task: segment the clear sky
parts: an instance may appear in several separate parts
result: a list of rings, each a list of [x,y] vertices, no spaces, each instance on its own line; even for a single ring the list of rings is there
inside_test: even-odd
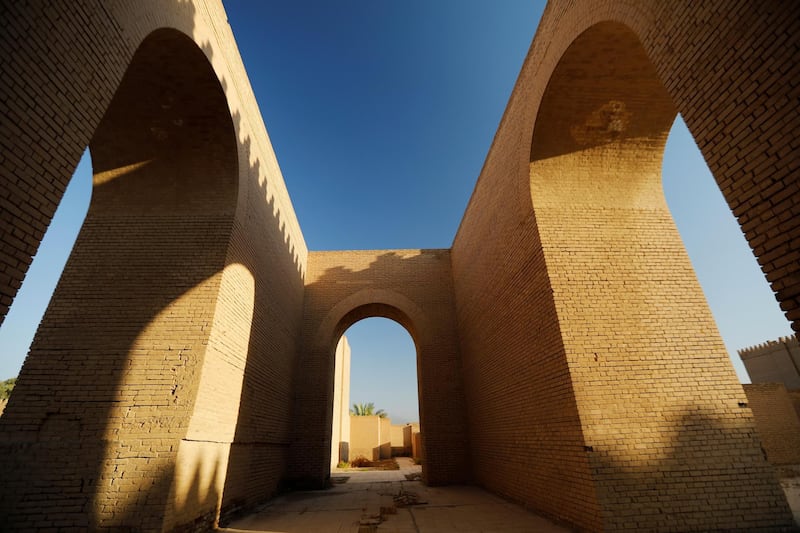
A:
[[[459,0],[408,0],[401,2],[368,0],[265,2],[225,1],[227,13],[309,248],[313,250],[416,248],[448,248],[451,244],[543,10],[543,2],[528,0],[481,1]],[[734,350],[792,333],[685,126],[678,119],[669,138],[664,165],[664,186],[669,204],[741,380],[748,381]],[[17,374],[86,211],[90,194],[90,161],[84,157],[0,333],[0,380]],[[353,326],[347,333],[353,349],[351,402],[373,402],[401,421],[412,418],[417,408],[404,392],[415,388],[415,355],[412,341],[400,326],[373,318]],[[362,372],[374,370],[373,379],[383,379],[384,391],[371,390]],[[405,372],[389,366],[404,360]]]

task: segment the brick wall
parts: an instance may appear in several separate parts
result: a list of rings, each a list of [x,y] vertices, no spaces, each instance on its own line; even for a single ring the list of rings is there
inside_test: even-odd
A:
[[[350,415],[351,435],[350,442],[351,460],[361,457],[374,461],[388,459],[392,456],[391,421],[387,418],[381,418],[377,416],[360,416]]]
[[[776,465],[793,465],[800,464],[800,420],[789,395],[784,385],[779,383],[760,383],[743,385],[749,405],[753,413],[761,443],[769,462]]]
[[[15,279],[2,278],[2,303],[7,306],[84,148],[89,144],[95,173],[93,197],[87,219],[22,370],[15,397],[0,424],[3,478],[0,511],[8,527],[19,529],[169,529],[185,523],[214,523],[218,514],[263,500],[276,490],[287,464],[293,368],[301,317],[305,246],[254,98],[247,79],[220,2],[118,2],[111,4],[86,1],[63,7],[17,2],[2,16],[3,127],[2,195],[4,220],[0,264]]]
[[[783,383],[788,390],[800,390],[800,343],[796,336],[782,338],[739,350],[738,353],[744,364],[752,383]]]
[[[464,400],[454,315],[449,250],[392,250],[374,251],[313,252],[309,256],[304,305],[303,344],[298,362],[298,383],[296,391],[295,417],[304,423],[296,425],[292,448],[293,456],[289,471],[297,483],[316,486],[324,484],[329,474],[333,371],[333,350],[340,336],[350,325],[363,318],[378,316],[395,320],[407,329],[416,344],[421,424],[425,429],[423,437],[428,459],[423,474],[431,485],[462,482],[469,478]]]
[[[79,1],[65,5],[13,1],[0,16],[0,317],[5,315],[82,152],[90,145],[96,177],[91,209],[0,424],[1,513],[11,529],[165,529],[203,525],[271,496],[283,477],[320,486],[329,475],[334,346],[348,325],[368,316],[392,317],[407,328],[417,344],[425,480],[434,485],[474,479],[488,488],[585,529],[681,530],[779,528],[792,524],[787,505],[760,451],[754,424],[660,193],[660,156],[674,112],[682,113],[794,328],[800,330],[800,212],[798,208],[798,18],[789,3],[733,1],[707,3],[558,0],[548,5],[451,250],[327,252],[308,254],[221,3],[214,1]]]
[[[562,2],[549,3],[451,250],[475,478],[489,488],[583,528],[671,530],[784,526],[792,522],[783,496],[760,452],[743,395],[665,204],[659,179],[663,146],[676,111],[683,114],[736,214],[744,203],[791,211],[797,154],[790,151],[785,116],[797,117],[795,85],[769,83],[770,76],[791,76],[797,48],[785,46],[796,18],[773,7],[763,9],[743,3],[715,4],[713,10],[673,3]],[[778,288],[793,284],[796,261],[774,277],[769,263],[775,259],[750,232],[748,236],[770,279],[782,279],[776,290],[791,320],[796,293]],[[785,219],[763,218],[760,230],[777,237],[771,243],[784,251],[796,249],[797,228]],[[754,116],[767,128],[744,126],[742,118]],[[780,197],[777,203],[757,194],[770,188]],[[788,158],[757,156],[782,151]],[[762,35],[779,34],[777,44]]]

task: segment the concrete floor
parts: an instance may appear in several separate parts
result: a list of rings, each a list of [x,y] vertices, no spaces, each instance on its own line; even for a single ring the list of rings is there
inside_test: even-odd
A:
[[[781,484],[793,514],[796,525],[800,526],[800,465],[795,465],[778,468],[778,472]]]
[[[474,486],[425,487],[420,481],[409,481],[406,476],[421,473],[421,467],[414,465],[409,458],[397,458],[402,469],[395,471],[352,471],[336,469],[332,472],[333,487],[328,490],[290,493],[270,501],[252,514],[233,522],[220,530],[232,533],[256,532],[285,533],[331,532],[342,533],[414,533],[447,532],[471,533],[475,532],[562,533],[570,530]],[[800,464],[796,468],[779,469],[782,484],[796,521],[800,525]]]
[[[329,490],[291,493],[272,500],[247,517],[233,522],[221,530],[232,533],[247,532],[279,532],[283,533],[332,532],[374,533],[383,532],[407,533],[450,532],[470,533],[474,532],[559,533],[570,531],[528,511],[474,486],[425,487],[420,481],[407,481],[406,475],[420,472],[421,468],[412,464],[410,459],[398,458],[402,470],[357,472],[336,469],[331,475],[335,485]]]

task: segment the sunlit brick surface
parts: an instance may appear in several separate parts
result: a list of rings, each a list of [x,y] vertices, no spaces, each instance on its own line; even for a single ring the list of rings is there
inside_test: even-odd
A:
[[[379,251],[313,252],[309,254],[304,307],[302,355],[299,359],[295,418],[303,422],[296,424],[290,477],[302,485],[321,486],[329,475],[331,418],[333,397],[334,350],[337,342],[346,329],[360,319],[377,316],[394,319],[408,330],[417,348],[417,367],[422,435],[427,456],[423,472],[426,482],[436,485],[469,481],[470,469],[467,459],[465,408],[454,313],[449,250],[386,250]]]
[[[161,530],[198,528],[271,497],[282,482],[321,485],[329,474],[334,345],[347,326],[366,316],[392,317],[407,328],[416,342],[426,479],[431,484],[473,481],[584,530],[776,530],[791,525],[788,508],[761,450],[752,417],[664,202],[659,176],[664,142],[675,114],[682,113],[793,327],[800,330],[800,152],[796,133],[800,124],[800,15],[792,2],[554,1],[547,7],[451,250],[326,252],[309,256],[220,1],[211,0],[78,0],[71,2],[7,2],[0,14],[0,311],[4,318],[82,152],[90,146],[95,174],[90,211],[0,424],[0,512],[5,527],[17,530]]]
[[[792,400],[784,385],[779,383],[755,383],[743,385],[749,404],[754,414],[759,435],[761,442],[768,459],[772,464],[781,465],[795,465],[800,464],[800,418],[795,410]]]
[[[13,294],[27,263],[84,148],[89,145],[95,174],[92,201],[87,219],[21,373],[13,399],[0,421],[0,466],[4,471],[0,508],[4,528],[16,530],[166,530],[185,524],[212,524],[217,516],[270,498],[284,474],[288,459],[293,370],[302,315],[305,245],[220,2],[137,2],[12,3],[0,14],[2,116],[2,271],[15,273],[16,281],[2,281],[3,304]]]
[[[712,10],[677,2],[564,2],[549,3],[452,248],[454,281],[475,479],[486,487],[586,529],[684,530],[780,528],[792,523],[786,503],[762,455],[744,393],[737,380],[664,201],[659,178],[663,146],[676,112],[681,112],[762,263],[788,317],[797,323],[798,244],[797,155],[789,125],[798,121],[797,14],[788,7],[740,2],[715,3]],[[743,215],[749,209],[770,215]]]

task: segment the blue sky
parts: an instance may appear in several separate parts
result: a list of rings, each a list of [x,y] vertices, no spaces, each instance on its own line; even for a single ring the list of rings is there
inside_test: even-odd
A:
[[[516,0],[497,2],[458,0],[245,2],[225,1],[226,10],[309,248],[313,250],[415,248],[449,248],[542,13],[543,2]],[[792,332],[685,126],[678,119],[669,138],[664,165],[664,192],[741,380],[748,381],[734,350]],[[90,161],[84,157],[0,333],[0,380],[17,374],[84,216],[90,196]],[[355,324],[348,333],[353,350],[352,402],[373,402],[401,421],[415,417],[414,395],[416,363],[412,340],[400,326],[379,318]],[[383,388],[369,389],[369,381],[388,377]],[[404,361],[402,368],[388,366]]]

